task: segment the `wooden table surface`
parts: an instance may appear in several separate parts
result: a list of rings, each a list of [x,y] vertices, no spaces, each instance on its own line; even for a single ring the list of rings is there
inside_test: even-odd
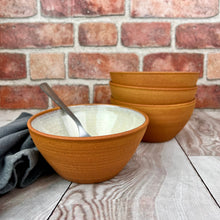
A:
[[[200,110],[196,109],[193,114],[190,120],[181,132],[175,138],[168,142],[151,144],[152,143],[141,143],[133,157],[122,171],[114,178],[108,181],[97,184],[79,184],[68,182],[55,174],[42,177],[30,186],[22,189],[16,189],[9,193],[0,197],[0,219],[14,219],[18,220],[33,219],[76,219],[131,220],[145,220],[151,219],[176,220],[180,219],[199,220],[220,220],[220,110]],[[11,115],[7,116],[3,115],[0,118],[0,126],[13,119]]]

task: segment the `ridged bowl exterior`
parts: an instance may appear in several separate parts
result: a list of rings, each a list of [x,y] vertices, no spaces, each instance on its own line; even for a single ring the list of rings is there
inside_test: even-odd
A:
[[[150,88],[146,87],[128,86],[123,85],[110,82],[110,86],[111,92],[112,97],[123,102],[138,104],[157,105],[163,105],[176,104],[183,103],[191,101],[195,98],[196,90],[197,92],[197,87],[183,88]]]
[[[181,72],[175,71],[177,72],[163,71],[157,72],[110,72],[110,74],[112,82],[120,84],[132,86],[146,87],[150,87],[171,88],[178,88],[191,87],[195,87],[198,79],[199,77],[199,73],[197,72]]]
[[[115,99],[111,97],[111,103],[131,108],[136,109],[145,113],[148,115],[150,120],[148,128],[143,138],[143,141],[148,142],[161,142],[168,141],[175,137],[183,128],[190,118],[193,112],[195,105],[195,99],[192,101],[186,103],[169,105],[148,105],[138,104],[126,103]]]

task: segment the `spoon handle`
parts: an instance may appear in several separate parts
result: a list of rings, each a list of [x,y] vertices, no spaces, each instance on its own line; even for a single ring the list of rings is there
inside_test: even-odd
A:
[[[44,83],[40,84],[40,87],[52,100],[65,112],[75,121],[78,126],[82,126],[79,120],[78,119],[70,110],[57,95],[51,88],[47,83]]]

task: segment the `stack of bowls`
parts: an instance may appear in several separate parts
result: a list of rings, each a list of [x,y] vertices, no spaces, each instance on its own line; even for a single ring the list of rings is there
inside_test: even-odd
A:
[[[110,72],[111,80],[110,84],[111,94],[111,103],[132,108],[137,109],[145,113],[149,116],[150,122],[147,130],[143,138],[143,141],[150,142],[160,142],[167,141],[175,137],[178,132],[185,126],[191,116],[195,106],[195,96],[197,89],[196,84],[200,73],[192,72]]]

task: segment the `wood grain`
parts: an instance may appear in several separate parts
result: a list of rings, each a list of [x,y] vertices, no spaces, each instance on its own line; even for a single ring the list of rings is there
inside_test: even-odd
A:
[[[63,179],[57,175],[53,174],[54,175],[44,176],[39,179],[34,183],[27,187],[22,189],[15,189],[9,193],[0,197],[0,219],[8,220],[13,219],[19,220],[42,219],[47,219],[68,187],[70,182]],[[23,110],[17,111],[6,111],[2,115],[2,110],[0,116],[0,127],[10,122],[20,115]],[[29,112],[33,114],[37,111],[36,110]]]
[[[212,111],[208,110],[204,111],[195,110],[190,120],[183,129],[176,137],[177,140],[188,156],[220,156],[220,110]]]
[[[218,203],[220,208],[220,157],[218,156],[190,156],[189,158],[199,174],[205,183],[207,187],[210,191],[213,196]]]
[[[31,185],[25,188],[21,189],[16,189],[7,194],[0,197],[0,219],[6,219],[4,220],[14,219],[18,220],[43,219],[47,219],[68,187],[70,183],[62,178],[55,174],[54,175],[46,176],[42,177],[37,181]]]
[[[27,110],[22,110],[18,109],[20,110],[0,110],[0,126],[3,126],[9,123],[13,120],[17,118],[22,112],[27,112],[31,114],[36,114],[36,113],[40,111],[38,110],[31,110],[25,111]]]
[[[50,219],[112,219],[124,219],[128,220],[133,219],[170,219],[219,219],[220,211],[218,207],[210,195],[178,144],[175,139],[168,142],[157,144],[153,144],[141,143],[135,154],[120,174],[111,180],[98,184],[77,184],[73,183],[55,210]]]
[[[182,131],[178,134],[177,139],[178,143],[174,139],[168,142],[157,144],[153,144],[141,143],[135,154],[120,174],[111,180],[98,184],[78,184],[72,183],[69,189],[63,197],[62,196],[68,187],[70,183],[56,175],[44,176],[30,186],[23,189],[16,189],[0,198],[0,219],[47,219],[50,215],[50,219],[102,219],[111,220],[156,219],[168,220],[177,219],[194,219],[202,220],[210,219],[214,220],[220,219],[220,211],[219,207],[216,203],[220,204],[220,193],[219,189],[220,173],[220,148],[220,126],[220,111],[207,111],[195,110],[191,119]],[[0,126],[9,122],[18,116],[20,112],[15,112],[9,111],[10,114],[3,114],[0,110]],[[190,160],[201,177],[199,177],[189,161]],[[182,149],[189,155],[188,160]],[[210,196],[209,191],[210,191],[215,200]],[[214,156],[202,156],[204,155],[216,155]],[[50,214],[55,207],[54,213]],[[177,143],[181,144],[182,150],[178,144]],[[57,207],[57,203],[62,199]]]

